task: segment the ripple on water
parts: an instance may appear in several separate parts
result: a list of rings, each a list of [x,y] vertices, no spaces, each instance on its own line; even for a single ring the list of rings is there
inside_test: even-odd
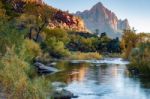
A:
[[[109,85],[102,84],[100,85],[95,84],[96,82],[97,81],[93,81],[89,80],[91,81],[86,82],[86,84],[82,82],[80,83],[76,81],[72,82],[69,86],[68,85],[65,89],[70,91],[74,93],[74,94],[79,96],[79,98],[77,99],[98,99],[103,96],[111,93],[116,93],[114,92],[113,91]]]

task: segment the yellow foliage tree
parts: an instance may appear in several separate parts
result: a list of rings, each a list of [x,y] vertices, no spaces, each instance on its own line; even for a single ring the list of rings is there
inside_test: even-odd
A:
[[[124,58],[127,58],[128,60],[131,50],[136,47],[137,43],[138,43],[139,37],[135,32],[134,30],[124,30],[124,35],[122,37],[121,46],[123,49],[124,54]]]

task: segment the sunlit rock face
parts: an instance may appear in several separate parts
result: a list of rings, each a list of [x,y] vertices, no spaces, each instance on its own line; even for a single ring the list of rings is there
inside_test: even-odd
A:
[[[69,12],[58,11],[54,14],[53,19],[49,24],[49,28],[60,28],[65,29],[69,30],[67,29],[80,32],[88,32],[88,31],[85,25],[83,20],[81,18],[68,13]]]
[[[130,27],[127,19],[124,20],[118,19],[116,15],[105,7],[104,7],[102,3],[98,2],[100,3],[98,3],[91,8],[90,10],[86,10],[82,12],[76,12],[76,15],[82,17],[87,27],[90,31],[95,32],[96,29],[98,29],[100,34],[101,33],[105,32],[109,35],[108,36],[113,38],[116,37],[121,37],[122,33],[123,30],[125,29],[129,29]]]
[[[27,3],[32,3],[43,4],[43,0],[21,0]]]

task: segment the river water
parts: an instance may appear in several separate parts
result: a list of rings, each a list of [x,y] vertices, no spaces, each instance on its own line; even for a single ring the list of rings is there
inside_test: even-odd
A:
[[[79,60],[67,61],[62,61],[58,62],[57,67],[58,68],[62,70],[62,71],[57,73],[50,76],[50,79],[54,82],[62,82],[67,84],[67,86],[63,86],[63,88],[72,92],[79,97],[75,99],[150,99],[150,79],[146,78],[142,78],[130,76],[127,70],[126,64],[127,66],[128,62],[124,61],[120,58],[107,58],[103,60],[83,60],[77,61]]]

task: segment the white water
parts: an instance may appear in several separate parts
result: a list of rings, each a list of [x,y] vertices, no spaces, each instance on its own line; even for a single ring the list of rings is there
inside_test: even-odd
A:
[[[125,61],[121,58],[105,58],[101,60],[73,60],[70,62],[75,63],[82,63],[83,62],[95,64],[100,64],[104,63],[109,64],[129,64],[129,62],[127,61]]]

